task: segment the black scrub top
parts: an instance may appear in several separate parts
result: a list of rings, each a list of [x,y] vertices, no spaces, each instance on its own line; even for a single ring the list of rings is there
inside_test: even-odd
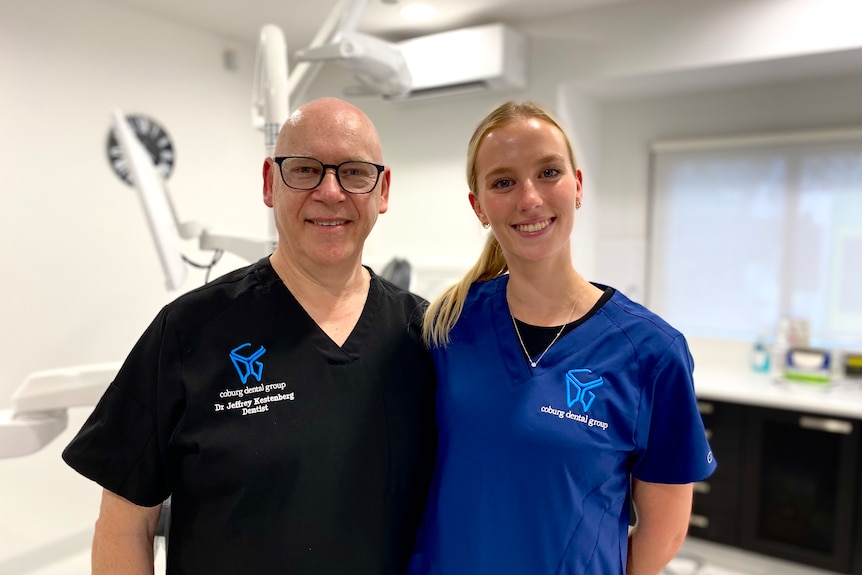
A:
[[[329,339],[292,296],[265,258],[178,298],[162,310],[141,337],[85,425],[63,453],[64,460],[81,474],[138,505],[154,506],[171,496],[171,520],[167,553],[168,573],[315,574],[397,574],[405,570],[427,493],[434,450],[434,367],[419,335],[426,301],[373,274],[367,301],[357,325],[341,348]]]

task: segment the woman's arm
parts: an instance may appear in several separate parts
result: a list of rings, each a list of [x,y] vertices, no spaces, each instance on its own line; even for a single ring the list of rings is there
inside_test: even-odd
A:
[[[627,575],[657,575],[678,552],[685,538],[688,528],[693,496],[693,484],[663,484],[646,482],[633,479],[633,499],[636,517],[636,522],[629,535],[627,566]]]

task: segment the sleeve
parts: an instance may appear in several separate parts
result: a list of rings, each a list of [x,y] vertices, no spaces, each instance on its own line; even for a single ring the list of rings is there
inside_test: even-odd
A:
[[[717,465],[711,450],[697,405],[693,381],[693,360],[684,337],[679,334],[657,361],[648,376],[648,380],[643,387],[642,405],[638,420],[639,437],[645,437],[644,446],[632,469],[632,475],[640,480],[654,483],[681,484],[703,480],[713,473]]]
[[[116,376],[80,430],[63,452],[62,459],[75,470],[98,484],[138,505],[151,506],[161,503],[170,495],[164,464],[165,448],[159,440],[158,414],[176,412],[171,406],[159,405],[160,398],[164,402],[166,394],[158,392],[168,367],[176,364],[177,348],[174,337],[168,330],[168,307],[160,312],[135,345]]]

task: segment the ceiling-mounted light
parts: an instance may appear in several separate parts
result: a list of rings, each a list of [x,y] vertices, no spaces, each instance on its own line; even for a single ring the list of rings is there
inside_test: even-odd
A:
[[[435,7],[431,5],[423,3],[410,3],[401,8],[400,13],[403,18],[410,21],[424,21],[432,19],[437,15],[437,11]]]

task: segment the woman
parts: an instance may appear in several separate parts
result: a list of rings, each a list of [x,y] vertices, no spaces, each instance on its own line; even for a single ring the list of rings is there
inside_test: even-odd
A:
[[[575,163],[571,145],[558,122],[534,103],[506,103],[496,109],[477,126],[468,148],[467,172],[472,210],[491,234],[477,264],[428,308],[423,329],[438,368],[438,406],[439,447],[432,490],[411,574],[656,574],[676,554],[686,534],[692,499],[692,483],[710,476],[715,466],[694,398],[691,357],[684,337],[660,318],[612,288],[587,282],[572,266],[570,236],[582,198],[582,176]],[[630,504],[638,518],[629,533]]]

